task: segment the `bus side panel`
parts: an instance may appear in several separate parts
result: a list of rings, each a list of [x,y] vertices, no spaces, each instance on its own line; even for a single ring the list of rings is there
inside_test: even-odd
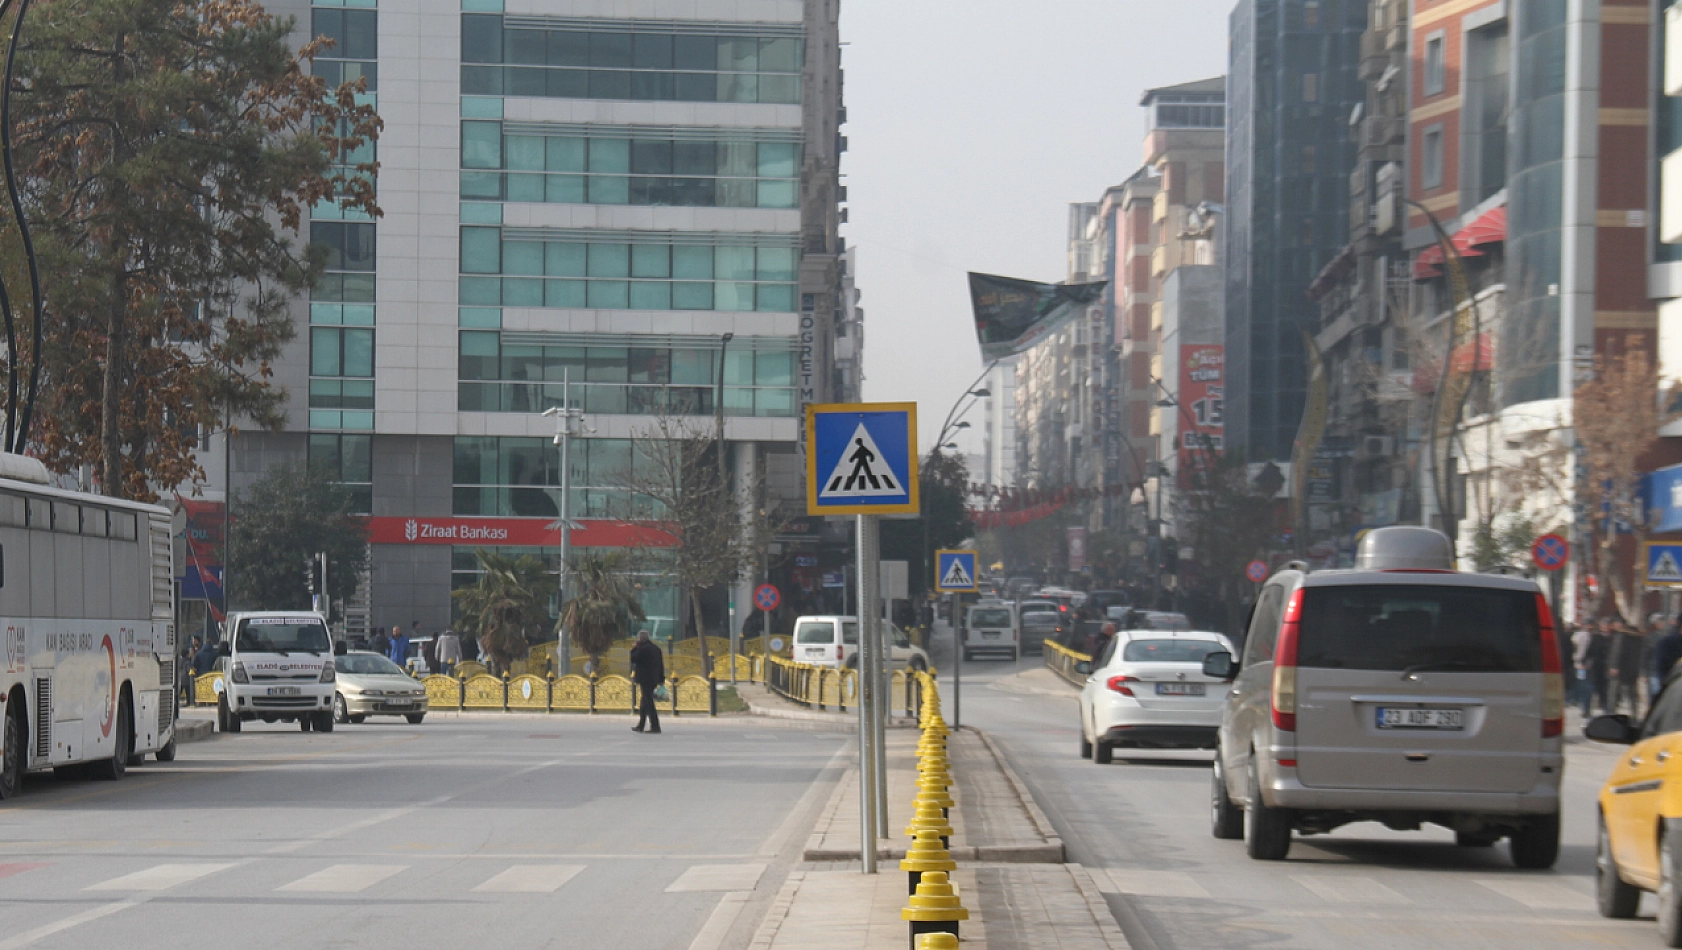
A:
[[[75,541],[74,549],[79,549],[80,575],[83,581],[79,609],[73,606],[60,616],[77,616],[100,620],[115,619],[128,615],[113,612],[113,602],[120,598],[120,591],[113,590],[112,549],[120,546],[105,538],[60,538],[61,554],[68,561],[70,552],[66,541]]]

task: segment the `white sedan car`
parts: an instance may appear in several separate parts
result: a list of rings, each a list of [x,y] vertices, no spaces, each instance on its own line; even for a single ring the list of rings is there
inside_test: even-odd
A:
[[[402,715],[413,725],[422,722],[428,710],[428,701],[424,685],[386,657],[372,652],[354,651],[334,658],[336,673],[336,688],[333,710],[334,720],[338,723],[362,723],[369,715]]]
[[[1222,716],[1226,683],[1201,673],[1203,656],[1219,651],[1234,652],[1227,637],[1213,632],[1170,630],[1130,630],[1117,633],[1093,662],[1093,669],[1080,694],[1081,737],[1080,755],[1102,765],[1111,762],[1114,748],[1163,749],[1213,749]]]

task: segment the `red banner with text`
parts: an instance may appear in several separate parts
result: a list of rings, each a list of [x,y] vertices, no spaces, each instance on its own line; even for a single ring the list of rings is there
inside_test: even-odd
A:
[[[556,546],[560,544],[559,522],[548,518],[466,517],[382,517],[368,517],[369,539],[372,544],[426,544],[477,546]],[[580,519],[571,533],[570,542],[573,547],[675,547],[677,540],[657,523],[623,521],[607,519]]]
[[[1180,348],[1180,374],[1178,394],[1179,418],[1175,429],[1179,434],[1177,457],[1177,482],[1182,489],[1195,485],[1195,475],[1211,464],[1221,449],[1224,430],[1224,346],[1216,344],[1183,344]]]

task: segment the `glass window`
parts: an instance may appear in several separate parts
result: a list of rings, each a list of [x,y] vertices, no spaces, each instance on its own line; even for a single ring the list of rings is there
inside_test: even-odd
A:
[[[342,375],[342,358],[339,328],[313,327],[311,331],[311,375],[334,377]]]
[[[456,437],[454,444],[454,466],[453,481],[459,485],[497,484],[497,439],[488,437]]]
[[[628,67],[633,65],[633,35],[629,33],[591,33],[589,37],[590,55],[590,65],[598,67]]]
[[[540,171],[546,169],[546,143],[542,136],[517,135],[507,135],[503,144],[506,168],[511,170]]]
[[[621,347],[589,347],[586,379],[590,382],[600,382],[623,383],[628,381],[628,349]]]
[[[755,384],[762,386],[789,386],[793,384],[793,353],[770,351],[755,353]]]
[[[757,277],[761,280],[784,281],[793,281],[797,279],[798,258],[795,248],[758,248],[757,253]]]
[[[751,386],[754,382],[754,352],[737,349],[726,349],[725,370],[725,385],[730,386]]]
[[[709,36],[699,36],[679,35],[674,37],[673,45],[674,65],[678,70],[689,70],[710,71],[716,69],[718,61],[716,40]]]
[[[501,271],[501,249],[500,230],[491,228],[462,227],[461,232],[461,268],[464,273],[496,274]]]
[[[378,58],[377,35],[377,12],[372,10],[317,9],[312,9],[312,31],[316,36],[330,38],[335,44],[321,53],[323,59],[374,60]]]
[[[672,309],[687,310],[712,310],[714,301],[713,284],[709,282],[674,282],[672,286]]]
[[[1225,651],[1226,647],[1217,641],[1184,639],[1130,640],[1123,651],[1123,661],[1130,662],[1192,663],[1200,664],[1204,657],[1212,653]]]
[[[712,176],[718,172],[718,145],[712,142],[680,142],[673,143],[673,172],[680,175]]]
[[[1444,135],[1443,126],[1439,124],[1427,127],[1423,132],[1421,139],[1422,162],[1421,175],[1421,186],[1426,189],[1441,187],[1443,183],[1444,155]]]
[[[640,69],[670,69],[673,64],[673,36],[666,34],[636,34],[633,43],[633,64]]]
[[[545,139],[546,152],[545,167],[551,171],[561,171],[580,172],[586,170],[586,154],[587,138],[573,136],[552,136]]]
[[[589,171],[599,173],[623,174],[630,171],[630,141],[626,139],[595,138],[590,140],[589,149]]]
[[[714,249],[707,246],[674,246],[672,250],[673,260],[673,277],[682,280],[711,280],[714,275]]]
[[[332,271],[373,271],[375,262],[375,226],[370,223],[320,221],[311,223],[311,242],[325,248],[327,255],[325,268]]]
[[[753,247],[718,247],[714,249],[715,269],[715,277],[720,280],[753,280],[755,275],[755,255]]]
[[[718,68],[722,71],[731,71],[752,72],[758,69],[758,41],[748,38],[719,38],[718,43]]]
[[[545,245],[535,242],[511,241],[503,240],[501,249],[502,265],[501,272],[505,274],[537,276],[544,274]]]
[[[714,368],[716,364],[716,352],[704,350],[673,350],[672,355],[672,382],[677,385],[693,385],[697,386],[714,384]]]
[[[544,306],[560,308],[581,308],[587,305],[586,282],[581,280],[546,280],[544,284]]]
[[[1264,590],[1253,611],[1246,639],[1244,665],[1272,661],[1283,608],[1284,588],[1271,585]]]
[[[501,334],[493,332],[482,332],[464,331],[459,334],[459,378],[471,380],[497,379],[500,362],[499,342]]]
[[[628,357],[630,383],[665,384],[670,383],[670,351],[664,349],[646,348],[631,348]]]
[[[373,341],[374,333],[373,329],[357,328],[346,328],[341,331],[344,340],[343,375],[357,377],[372,377],[374,373]]]
[[[631,276],[646,278],[667,278],[672,276],[671,259],[671,248],[666,245],[655,245],[640,244],[632,246],[632,259]]]
[[[584,276],[586,272],[586,245],[574,243],[558,243],[552,242],[544,244],[545,254],[545,265],[544,272],[549,276],[571,277]]]
[[[629,184],[627,178],[615,176],[593,176],[588,179],[588,195],[590,203],[603,204],[626,204],[629,199]]]
[[[757,150],[758,175],[762,177],[796,178],[798,161],[798,146],[794,143],[758,143]]]
[[[1534,593],[1490,588],[1376,584],[1309,588],[1305,590],[1298,644],[1298,667],[1399,671],[1414,667],[1431,670],[1533,672],[1541,669],[1539,624]]]
[[[589,34],[585,33],[565,31],[550,31],[547,35],[547,63],[552,66],[587,66],[589,61]]]
[[[639,174],[669,174],[672,170],[672,142],[663,140],[636,140],[631,143],[630,171]]]
[[[759,40],[758,68],[764,71],[792,73],[799,71],[800,51],[798,39],[793,36]]]
[[[501,124],[494,122],[464,121],[462,125],[462,168],[498,169],[502,167],[502,141]]]
[[[545,65],[547,56],[546,51],[547,42],[545,32],[539,30],[505,29],[503,33],[504,41],[504,62],[525,65]]]
[[[502,17],[498,16],[466,14],[462,18],[462,59],[464,63],[500,63],[502,59]]]
[[[1423,91],[1426,96],[1441,94],[1444,90],[1446,79],[1445,54],[1445,35],[1440,31],[1432,34],[1426,39],[1424,55]]]
[[[619,277],[630,276],[630,246],[625,244],[591,244],[587,246],[588,276],[597,277]]]

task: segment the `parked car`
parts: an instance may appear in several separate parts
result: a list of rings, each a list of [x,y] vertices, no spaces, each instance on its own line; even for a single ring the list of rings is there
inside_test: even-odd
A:
[[[858,622],[856,616],[802,616],[796,619],[794,627],[793,659],[799,662],[820,666],[855,669],[858,662]],[[884,637],[888,645],[893,667],[926,670],[930,665],[927,652],[912,643],[909,637],[890,621],[883,619]]]
[[[1087,594],[1086,605],[1091,608],[1100,616],[1110,616],[1111,608],[1119,607],[1124,610],[1132,604],[1131,594],[1123,590],[1106,589],[1092,591]]]
[[[402,715],[413,725],[422,722],[428,710],[428,700],[425,687],[387,657],[373,652],[357,651],[334,657],[336,673],[333,718],[338,723],[362,723],[369,715]]]
[[[1233,683],[1226,695],[1212,780],[1212,831],[1216,838],[1244,838],[1251,858],[1278,861],[1288,856],[1293,832],[1320,834],[1354,821],[1377,820],[1398,831],[1433,823],[1452,829],[1460,846],[1485,847],[1507,837],[1512,861],[1521,868],[1550,868],[1559,850],[1563,682],[1552,616],[1537,584],[1521,577],[1456,572],[1449,539],[1429,528],[1394,526],[1372,530],[1360,541],[1354,570],[1314,573],[1284,569],[1265,582],[1253,611],[1241,663],[1223,651],[1204,658],[1203,672]]]
[[[1017,606],[1017,612],[1022,653],[1035,655],[1042,654],[1044,642],[1048,639],[1060,642],[1072,623],[1072,615],[1066,608],[1052,600],[1025,600]]]
[[[1592,740],[1630,746],[1614,767],[1600,793],[1598,810],[1597,901],[1600,914],[1614,918],[1635,917],[1643,890],[1659,894],[1657,917],[1661,938],[1667,947],[1682,947],[1682,851],[1682,809],[1668,792],[1682,777],[1682,674],[1669,676],[1643,723],[1635,723],[1626,715],[1598,716],[1586,725],[1583,733]]]
[[[1203,658],[1213,653],[1233,650],[1228,638],[1213,632],[1132,630],[1117,632],[1093,663],[1093,671],[1080,692],[1080,755],[1101,764],[1110,762],[1114,748],[1167,749],[1213,749],[1224,703],[1225,681],[1202,672]]]
[[[997,600],[984,600],[969,606],[964,623],[960,628],[963,659],[968,660],[980,654],[1004,655],[1016,660],[1020,655],[1020,635],[1015,610],[1007,603]]]

